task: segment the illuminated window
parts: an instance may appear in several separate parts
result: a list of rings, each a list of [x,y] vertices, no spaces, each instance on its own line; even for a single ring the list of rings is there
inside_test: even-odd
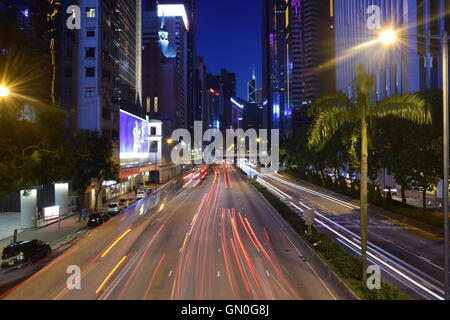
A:
[[[86,17],[89,18],[95,18],[96,14],[96,9],[94,8],[86,8]]]
[[[86,87],[85,90],[85,97],[94,97],[96,93],[96,88],[94,87]]]
[[[154,112],[157,113],[158,111],[159,106],[159,102],[158,97],[154,97]]]
[[[146,104],[147,112],[148,112],[152,111],[150,109],[151,105],[151,101],[150,97],[147,97],[146,100]]]

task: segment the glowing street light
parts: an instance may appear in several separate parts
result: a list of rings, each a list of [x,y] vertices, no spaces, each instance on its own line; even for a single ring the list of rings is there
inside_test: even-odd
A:
[[[10,90],[6,87],[2,85],[0,85],[0,97],[6,97],[10,94]]]
[[[381,32],[379,37],[379,41],[387,45],[391,44],[397,41],[398,40],[398,36],[397,32],[391,29],[388,29]]]

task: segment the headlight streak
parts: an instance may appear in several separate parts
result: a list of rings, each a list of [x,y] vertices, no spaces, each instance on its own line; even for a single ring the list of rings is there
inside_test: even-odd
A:
[[[393,277],[402,283],[404,283],[404,281],[398,278],[401,277],[410,283],[410,285],[405,285],[416,292],[418,290],[411,286],[414,285],[421,290],[435,299],[442,300],[443,297],[430,290],[401,271],[376,256],[368,250],[368,255],[384,267],[389,269],[398,276],[395,276],[390,273]],[[347,203],[343,201],[319,192],[299,186],[271,175],[271,178],[282,183],[292,187],[329,200],[351,209],[359,209],[359,206]],[[350,245],[355,247],[360,250],[360,246],[333,229],[317,218],[316,222],[346,241]],[[358,239],[360,237],[331,220],[325,217],[316,211],[315,212],[317,215],[340,228],[353,235]],[[372,248],[374,245],[369,242],[369,248],[377,254],[390,262],[407,271],[408,270],[392,261],[393,260]],[[434,286],[417,275],[414,275],[421,281],[442,294],[442,290]],[[267,188],[279,196],[281,195],[274,189],[275,187],[269,183],[259,178],[261,180],[265,183],[265,186],[274,187],[272,188]],[[388,253],[387,254],[391,256],[396,260],[416,270],[418,270]],[[300,202],[298,203],[308,209],[312,209]],[[286,200],[284,196],[281,199]],[[419,295],[423,296],[423,293]]]
[[[96,291],[95,293],[97,294],[101,291],[104,286],[114,273],[125,260],[127,257],[128,256],[124,256],[117,264],[104,280],[100,285]]]
[[[113,247],[122,239],[131,231],[131,228],[129,228],[110,245],[104,252],[101,256],[101,258],[104,258]]]

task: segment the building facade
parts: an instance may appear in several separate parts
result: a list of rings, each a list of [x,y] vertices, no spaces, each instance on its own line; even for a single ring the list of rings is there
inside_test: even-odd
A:
[[[286,9],[286,44],[287,66],[286,70],[287,86],[287,104],[286,113],[292,116],[292,125],[293,129],[309,123],[307,112],[312,103],[320,96],[335,91],[336,84],[335,79],[335,69],[334,60],[335,56],[334,23],[333,1],[318,2],[313,0],[290,0]]]
[[[441,34],[445,31],[450,31],[444,14],[450,10],[450,2],[442,0],[367,0],[363,1],[353,0],[335,0],[334,4],[336,37],[337,89],[352,95],[352,81],[355,75],[355,67],[362,64],[369,73],[375,74],[377,79],[377,99],[400,93],[413,93],[425,89],[441,87],[442,82],[440,69],[441,63],[439,41],[421,39],[414,36],[405,37],[394,46],[383,47],[370,45],[377,36],[378,29],[371,30],[368,26],[368,20],[376,13],[369,8],[374,5],[380,8],[381,28],[393,28],[401,31],[406,34]]]
[[[288,104],[287,77],[287,43],[286,39],[287,33],[287,15],[288,3],[283,0],[265,0],[263,4],[263,28],[262,32],[263,48],[263,95],[265,99],[263,104],[264,112],[264,127],[270,129],[279,129],[281,139],[283,139],[291,134],[292,122],[292,113]]]

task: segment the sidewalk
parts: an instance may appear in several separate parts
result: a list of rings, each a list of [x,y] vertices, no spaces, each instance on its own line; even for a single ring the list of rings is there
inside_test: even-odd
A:
[[[43,227],[38,229],[32,230],[26,230],[18,233],[17,238],[18,241],[38,239],[43,241],[49,244],[54,247],[61,241],[76,233],[82,229],[86,226],[86,222],[78,222],[79,216],[78,214],[74,214],[65,219],[60,221],[60,223],[57,222]],[[12,239],[12,233],[10,237],[2,240],[0,240],[0,255],[2,252],[4,247],[11,243]]]
[[[41,224],[38,228],[31,230],[21,230],[20,225],[20,213],[14,213],[4,219],[8,219],[8,224],[0,224],[3,228],[0,233],[0,258],[4,247],[11,243],[14,229],[18,229],[17,240],[19,241],[39,239],[51,245],[53,249],[60,247],[78,235],[86,226],[86,221],[79,222],[80,215],[79,213],[75,213],[62,218],[59,222],[55,220],[47,222],[43,225],[41,220]],[[110,203],[117,202],[121,199],[128,198],[135,200],[136,196],[135,192],[133,191],[103,203],[103,211],[107,212],[107,207]]]

